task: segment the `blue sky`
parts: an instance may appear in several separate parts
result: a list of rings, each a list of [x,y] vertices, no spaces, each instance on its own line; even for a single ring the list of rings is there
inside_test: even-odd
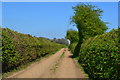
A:
[[[12,29],[12,30],[20,32],[26,34],[30,34],[34,36],[40,37],[55,38],[53,37],[60,38],[64,38],[67,30],[70,28],[77,29],[71,25],[70,24],[70,16],[74,15],[73,14],[73,12],[72,7],[79,3],[75,2],[7,2],[3,2],[2,7],[3,11],[2,9],[2,19],[3,23],[2,24],[4,28],[6,27]],[[94,2],[90,4],[92,4],[97,6],[103,10],[104,10],[104,12],[102,18],[103,21],[111,23],[107,26],[110,28],[108,31],[112,29],[113,28],[118,28],[118,3],[116,2]]]
[[[0,2],[0,26],[2,26],[2,2]]]
[[[85,2],[118,2],[120,0],[1,0],[4,2],[82,2],[80,1]]]

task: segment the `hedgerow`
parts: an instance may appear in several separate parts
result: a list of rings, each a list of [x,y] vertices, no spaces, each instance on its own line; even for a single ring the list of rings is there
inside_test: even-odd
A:
[[[75,43],[71,43],[69,46],[70,51],[73,53],[74,53],[75,48],[77,44],[77,42],[73,42]]]
[[[119,72],[120,60],[120,53],[119,55],[120,49],[119,51],[120,43],[117,41],[119,41],[118,36],[118,30],[112,30],[112,31],[105,33],[101,35],[98,35],[94,37],[88,39],[84,41],[84,42],[81,47],[79,55],[79,59],[78,61],[82,66],[87,74],[88,74],[90,79],[92,79],[96,78],[101,80],[102,79],[106,79],[104,78],[118,80],[120,79],[119,73],[117,72]]]
[[[43,38],[33,37],[31,35],[27,34],[18,33],[18,32],[10,30],[11,29],[6,28],[2,28],[2,71],[3,73],[11,70],[14,69],[19,66],[32,61],[38,58],[40,58],[48,54],[50,54],[65,46],[60,44],[54,43],[48,40]]]

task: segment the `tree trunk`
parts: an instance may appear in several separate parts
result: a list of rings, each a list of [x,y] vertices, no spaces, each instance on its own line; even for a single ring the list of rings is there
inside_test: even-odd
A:
[[[82,42],[83,42],[83,36],[80,30],[79,31],[79,41],[75,48],[74,52],[73,57],[78,57],[79,55],[80,50]]]

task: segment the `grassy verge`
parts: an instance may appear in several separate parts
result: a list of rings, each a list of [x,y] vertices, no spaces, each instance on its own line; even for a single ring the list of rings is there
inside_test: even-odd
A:
[[[86,74],[83,68],[78,62],[79,58],[77,57],[78,58],[74,58],[78,67],[82,70],[83,74],[85,74],[86,77],[88,77],[88,74]]]
[[[13,74],[14,73],[25,69],[32,64],[39,61],[44,58],[46,58],[52,55],[58,51],[61,49],[59,49],[51,53],[46,55],[46,56],[39,58],[33,61],[20,66],[15,69],[11,70],[10,72],[4,73],[2,74],[2,78],[5,78]]]

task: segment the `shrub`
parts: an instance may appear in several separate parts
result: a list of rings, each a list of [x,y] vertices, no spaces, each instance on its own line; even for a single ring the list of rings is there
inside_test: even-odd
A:
[[[75,48],[77,44],[77,42],[75,42],[69,45],[70,52],[71,51],[73,53]]]
[[[15,52],[15,48],[12,40],[4,30],[2,32],[2,67],[3,65],[2,69],[3,71],[13,66],[15,66],[15,64],[17,64],[18,57],[19,57],[16,51]]]
[[[85,71],[89,76],[90,79],[95,79],[93,78],[102,79],[108,78],[110,79],[119,80],[120,78],[119,73],[118,75],[119,68],[118,68],[120,65],[120,54],[117,52],[120,52],[119,48],[120,43],[118,43],[118,30],[112,30],[112,31],[105,33],[101,35],[98,35],[94,37],[88,39],[83,42],[85,43],[83,43],[80,51],[79,58],[78,62],[82,65]]]
[[[43,38],[33,37],[30,35],[19,33],[15,31],[13,31],[7,28],[3,28],[2,31],[2,60],[3,66],[2,64],[3,68],[2,71],[3,73],[11,70],[16,68],[21,65],[25,65],[24,64],[32,61],[38,58],[40,58],[48,54],[50,54],[65,46],[60,44],[54,43],[44,38],[43,40]]]

